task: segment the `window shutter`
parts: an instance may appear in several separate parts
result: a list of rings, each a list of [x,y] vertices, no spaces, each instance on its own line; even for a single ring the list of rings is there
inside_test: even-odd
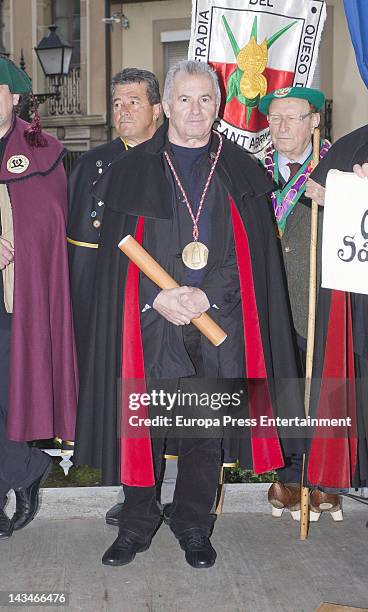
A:
[[[165,75],[170,67],[174,65],[178,62],[182,60],[186,60],[188,58],[188,54],[189,40],[181,40],[183,41],[166,42],[164,43],[165,57]]]

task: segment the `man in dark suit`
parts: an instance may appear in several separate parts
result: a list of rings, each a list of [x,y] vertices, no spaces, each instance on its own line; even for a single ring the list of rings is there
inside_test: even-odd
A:
[[[311,200],[305,193],[307,181],[312,171],[312,136],[320,121],[320,111],[324,104],[325,98],[321,91],[308,88],[288,87],[271,92],[261,100],[259,110],[268,117],[272,143],[266,150],[262,161],[269,175],[279,187],[271,196],[280,239],[288,287],[295,339],[300,357],[299,374],[302,379],[305,375],[309,290],[309,256],[310,246]],[[295,520],[300,520],[300,502],[302,457],[295,454],[287,458],[286,466],[278,471],[279,481],[270,487],[268,497],[271,504],[273,516],[280,517],[285,507],[289,510]],[[310,498],[310,504],[313,511],[312,517],[317,518],[322,509],[330,511],[335,521],[342,518],[338,496],[313,489]],[[320,284],[321,268],[321,246],[323,210],[319,209],[318,220],[317,288]],[[320,159],[323,159],[330,147],[330,142],[321,139],[320,152]]]

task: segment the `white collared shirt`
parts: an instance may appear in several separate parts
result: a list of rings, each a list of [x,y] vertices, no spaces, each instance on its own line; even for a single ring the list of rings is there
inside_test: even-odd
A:
[[[290,177],[290,169],[287,163],[298,163],[303,164],[308,157],[309,157],[312,152],[312,145],[311,142],[301,156],[297,159],[291,160],[281,153],[278,153],[278,158],[279,174],[283,177],[285,181],[288,181]]]

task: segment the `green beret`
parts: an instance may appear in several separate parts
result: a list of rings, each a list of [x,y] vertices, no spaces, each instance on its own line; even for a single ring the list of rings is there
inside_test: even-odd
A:
[[[16,66],[13,62],[4,57],[0,57],[0,84],[4,84],[8,85],[9,89],[12,94],[24,94],[32,92],[32,84],[30,79],[24,71]]]
[[[318,112],[324,105],[325,97],[321,90],[303,87],[285,87],[273,91],[261,98],[259,105],[259,111],[265,115],[268,114],[270,103],[276,99],[293,98],[304,99],[314,105]]]

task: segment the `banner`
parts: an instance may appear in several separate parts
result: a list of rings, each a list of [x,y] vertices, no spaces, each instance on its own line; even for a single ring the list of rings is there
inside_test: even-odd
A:
[[[221,121],[219,129],[225,136],[251,152],[260,156],[270,141],[267,119],[258,110],[259,101],[267,92],[280,88],[291,86],[303,87],[311,85],[318,53],[320,39],[326,15],[325,0],[193,0],[191,37],[188,58],[211,64],[219,76],[222,98],[220,113]]]
[[[368,11],[367,0],[344,0],[344,6],[350,33],[355,52],[356,58],[360,73],[365,84],[368,88]]]
[[[357,293],[368,294],[368,179],[361,179],[353,173],[332,170],[328,173],[326,185],[326,199],[324,212],[322,248],[322,287]]]

